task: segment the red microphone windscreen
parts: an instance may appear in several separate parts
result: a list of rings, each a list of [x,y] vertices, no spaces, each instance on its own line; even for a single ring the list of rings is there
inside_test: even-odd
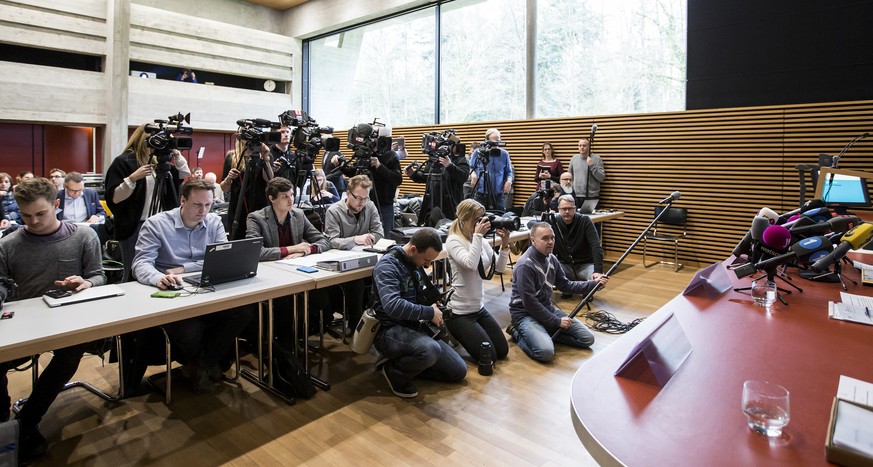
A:
[[[790,245],[792,236],[788,229],[780,225],[773,225],[768,227],[763,233],[762,240],[765,245],[773,249],[780,250],[785,250]]]

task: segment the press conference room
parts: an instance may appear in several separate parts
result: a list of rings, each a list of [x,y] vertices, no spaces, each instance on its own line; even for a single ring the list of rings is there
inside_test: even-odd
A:
[[[873,368],[869,356],[873,320],[864,314],[873,293],[873,223],[868,181],[873,177],[873,34],[864,22],[873,15],[873,0],[839,4],[700,0],[547,2],[532,0],[192,0],[11,0],[0,5],[0,197],[2,201],[3,318],[0,322],[0,362],[8,362],[9,418],[15,421],[58,349],[99,340],[106,351],[85,353],[72,380],[84,382],[59,393],[37,425],[41,449],[24,457],[12,421],[0,425],[0,463],[20,461],[35,465],[185,464],[428,465],[450,462],[465,465],[862,465],[870,460]],[[170,299],[152,296],[164,287],[128,280],[110,186],[111,168],[139,131],[153,137],[146,153],[169,137],[174,182],[202,177],[216,184],[212,215],[223,219],[227,240],[245,236],[250,205],[285,167],[272,151],[281,144],[306,168],[292,173],[293,206],[325,241],[331,196],[354,213],[355,188],[341,184],[362,173],[375,180],[369,198],[382,223],[401,235],[427,223],[425,209],[441,208],[443,240],[455,234],[466,198],[476,198],[508,231],[508,247],[497,234],[484,236],[506,269],[483,277],[481,310],[496,323],[509,353],[486,366],[452,332],[436,337],[467,366],[461,383],[414,378],[415,397],[407,397],[383,370],[385,356],[374,346],[355,351],[356,324],[349,284],[365,284],[363,296],[380,295],[373,264],[340,271],[299,269],[342,257],[337,249],[315,250],[316,256],[259,262],[255,276],[213,286],[211,293],[182,293]],[[8,245],[34,228],[34,215],[15,193],[31,177],[52,180],[65,204],[56,217],[78,214],[77,192],[94,190],[106,215],[76,221],[77,228],[95,231],[107,285],[124,294],[52,308],[41,293],[15,298],[26,279],[15,273]],[[586,240],[561,237],[559,196],[576,203],[568,215],[593,226],[595,273],[609,278],[590,293],[565,293],[549,284],[551,307],[590,329],[594,342],[580,349],[556,338],[551,361],[532,359],[513,304],[530,257],[540,251],[543,220],[555,227],[555,255]],[[248,305],[254,332],[279,334],[279,323],[303,324],[288,353],[315,386],[314,396],[291,397],[275,387],[274,362],[284,351],[262,335],[241,344],[209,393],[201,392],[177,357],[168,380],[166,357],[179,351],[160,330],[177,321],[205,318]],[[132,383],[123,340],[150,328],[159,339],[144,344],[158,355]],[[450,239],[425,271],[441,290],[462,289],[466,277],[453,266]],[[270,176],[233,178],[233,152],[245,148],[274,158]],[[782,411],[762,421],[752,416],[753,380],[787,393]],[[368,162],[369,141],[390,153],[400,183],[378,201],[380,161]],[[860,408],[857,445],[846,443],[838,421],[848,406]],[[464,201],[455,198],[447,168],[466,163]],[[229,186],[244,180],[250,192],[231,202]],[[498,157],[476,157],[492,150],[512,161],[498,174]],[[337,152],[350,172],[334,168]],[[872,394],[867,403],[847,395]]]

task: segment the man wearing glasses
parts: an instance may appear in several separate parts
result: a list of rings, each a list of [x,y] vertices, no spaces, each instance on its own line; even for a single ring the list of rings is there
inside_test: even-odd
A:
[[[554,253],[557,257],[565,274],[569,280],[578,281],[596,280],[603,275],[603,250],[599,236],[591,219],[587,216],[577,212],[574,198],[570,195],[563,195],[558,198],[558,216],[552,219],[552,226],[555,232],[555,240]],[[563,294],[561,298],[571,298],[571,294]]]
[[[349,179],[346,193],[347,197],[345,202],[338,202],[330,205],[325,214],[325,228],[324,233],[328,238],[333,249],[349,250],[358,245],[363,246],[371,246],[381,239],[384,234],[379,212],[373,201],[368,198],[373,183],[367,175],[358,175]],[[345,297],[346,307],[345,311],[349,328],[347,333],[354,329],[363,314],[364,300],[364,294],[368,280],[361,279],[341,284]]]
[[[62,170],[57,168],[53,168],[49,173],[49,179],[55,186],[58,191],[61,191],[63,188],[64,180],[67,173]]]
[[[83,176],[78,172],[70,172],[65,176],[63,187],[58,193],[59,204],[57,214],[58,220],[81,223],[103,223],[105,219],[105,212],[100,202],[98,193],[93,189],[85,188]]]

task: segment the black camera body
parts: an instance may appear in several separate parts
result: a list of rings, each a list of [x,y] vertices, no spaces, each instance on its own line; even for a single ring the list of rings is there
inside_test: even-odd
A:
[[[488,219],[491,224],[492,231],[493,230],[505,229],[509,231],[518,231],[521,226],[519,217],[499,217],[493,214],[486,214],[479,218],[482,219]]]
[[[500,157],[500,148],[506,146],[506,143],[503,141],[498,141],[486,140],[479,145],[479,154],[483,156],[487,155],[491,157]]]
[[[543,180],[541,184],[542,188],[536,191],[538,197],[544,200],[549,200],[554,198],[556,192],[554,188],[552,188],[553,182],[550,180]]]
[[[160,119],[155,119],[153,124],[145,124],[144,131],[149,135],[146,139],[147,146],[152,149],[152,154],[156,160],[156,171],[160,173],[168,172],[171,168],[172,150],[190,150],[193,145],[192,138],[185,136],[177,136],[177,134],[190,135],[194,130],[190,127],[184,127],[183,123],[190,123],[190,113],[183,115],[181,112],[170,116],[166,120]]]
[[[282,135],[282,131],[272,131],[280,128],[282,124],[264,119],[243,119],[236,121],[239,127],[238,132],[240,139],[250,145],[270,144],[281,143]]]
[[[371,165],[370,158],[377,156],[380,147],[379,142],[380,138],[378,128],[384,126],[378,119],[374,119],[373,123],[360,123],[349,129],[347,147],[353,151],[352,155],[349,160],[345,160],[339,168],[344,175],[349,177],[371,170]]]
[[[440,157],[450,157],[453,153],[454,146],[460,142],[460,138],[456,134],[455,129],[448,129],[443,132],[432,132],[424,133],[422,137],[422,152],[429,155],[429,159],[436,159]]]
[[[315,157],[319,152],[331,138],[322,138],[322,134],[332,134],[334,129],[328,126],[320,127],[316,120],[301,110],[288,110],[278,116],[282,126],[293,127],[290,143],[296,148],[297,158],[297,168],[306,171],[312,170]]]

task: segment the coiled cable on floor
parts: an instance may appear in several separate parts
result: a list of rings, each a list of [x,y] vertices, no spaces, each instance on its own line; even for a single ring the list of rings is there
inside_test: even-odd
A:
[[[632,329],[642,322],[646,318],[638,318],[628,323],[624,323],[619,320],[612,314],[604,310],[600,310],[587,313],[582,316],[588,326],[597,331],[610,334],[624,334]]]

